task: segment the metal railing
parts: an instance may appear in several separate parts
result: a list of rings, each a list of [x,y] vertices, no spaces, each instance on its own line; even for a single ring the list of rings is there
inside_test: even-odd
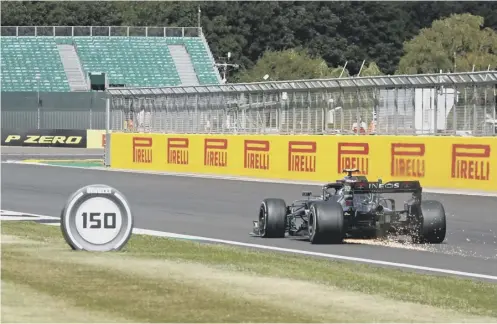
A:
[[[45,36],[68,37],[91,36],[125,36],[162,37],[200,37],[202,33],[202,27],[160,27],[116,26],[1,26],[1,36],[14,36],[18,37],[29,36]]]
[[[333,134],[458,135],[478,135],[495,136],[497,132],[497,71],[482,72],[349,78],[318,80],[306,80],[217,85],[168,87],[162,88],[108,88],[111,104],[111,128],[115,131],[174,133],[289,134]]]

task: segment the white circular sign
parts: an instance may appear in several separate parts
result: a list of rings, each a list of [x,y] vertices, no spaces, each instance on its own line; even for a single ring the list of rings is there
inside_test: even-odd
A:
[[[100,197],[94,197],[83,202],[77,210],[76,215],[80,215],[76,219],[76,225],[78,233],[87,241],[97,244],[104,244],[109,242],[115,238],[119,233],[122,221],[122,216],[118,206],[111,200]],[[105,213],[95,213],[96,210],[105,210]],[[99,228],[102,230],[96,231],[95,229]]]
[[[120,250],[127,242],[132,234],[133,224],[133,218],[128,204],[125,198],[120,192],[113,188],[105,185],[91,185],[82,188],[75,192],[66,203],[61,215],[61,228],[67,243],[75,250],[100,251]]]

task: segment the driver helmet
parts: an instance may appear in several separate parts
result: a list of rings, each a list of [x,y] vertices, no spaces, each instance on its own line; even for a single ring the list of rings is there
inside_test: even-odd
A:
[[[348,176],[348,175],[344,177],[343,180],[349,182],[355,182],[357,181],[357,177],[353,176]]]

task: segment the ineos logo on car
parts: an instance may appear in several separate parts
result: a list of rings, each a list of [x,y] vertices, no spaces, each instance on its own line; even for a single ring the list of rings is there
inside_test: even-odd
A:
[[[105,185],[91,185],[82,188],[75,192],[68,200],[61,213],[61,229],[64,237],[69,246],[74,250],[98,251],[102,252],[122,249],[125,245],[131,236],[133,228],[133,217],[128,203],[126,199],[120,192],[113,188]]]

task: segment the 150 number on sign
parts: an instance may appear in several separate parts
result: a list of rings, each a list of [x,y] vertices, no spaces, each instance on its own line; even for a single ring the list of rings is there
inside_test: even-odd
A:
[[[82,213],[83,221],[83,228],[100,229],[102,228],[102,222],[103,224],[103,228],[108,229],[116,229],[116,213],[104,213],[103,216],[103,223],[100,217],[103,213],[97,212],[91,212],[89,213],[86,212]]]

